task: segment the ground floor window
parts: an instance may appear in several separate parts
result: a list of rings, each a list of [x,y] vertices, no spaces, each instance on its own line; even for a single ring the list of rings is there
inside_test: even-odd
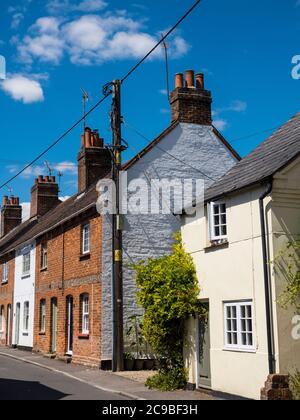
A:
[[[0,333],[4,333],[5,329],[5,310],[4,306],[1,306],[0,313]]]
[[[236,302],[224,303],[225,331],[225,348],[230,350],[253,351],[255,350],[253,326],[253,305],[252,301],[242,302]]]
[[[84,294],[82,295],[81,296],[81,333],[84,334],[89,334],[89,296],[88,294]]]
[[[29,328],[29,302],[27,301],[25,302],[24,303],[23,320],[23,330],[24,332],[28,332]]]
[[[41,333],[45,333],[46,331],[46,300],[44,299],[43,298],[40,302],[40,331]]]

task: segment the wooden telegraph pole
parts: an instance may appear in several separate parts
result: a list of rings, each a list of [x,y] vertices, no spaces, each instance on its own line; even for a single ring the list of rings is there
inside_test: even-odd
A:
[[[113,230],[112,242],[113,254],[112,298],[113,302],[113,346],[112,369],[114,372],[124,370],[124,353],[123,330],[123,287],[122,264],[122,230],[120,192],[120,172],[122,168],[122,161],[121,156],[123,148],[122,143],[121,126],[122,122],[121,111],[121,81],[115,80],[112,85],[113,93],[112,121],[113,141],[113,154],[114,158],[113,169],[113,180],[116,186],[116,210],[114,215],[112,224]]]

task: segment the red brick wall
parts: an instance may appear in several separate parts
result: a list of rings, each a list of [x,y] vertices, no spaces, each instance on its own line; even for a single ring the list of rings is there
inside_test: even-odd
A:
[[[0,260],[0,309],[4,304],[5,312],[5,331],[3,335],[0,335],[0,346],[11,345],[13,317],[13,301],[14,279],[14,272],[15,264],[14,255],[10,255]],[[8,283],[2,285],[2,272],[3,268],[2,263],[9,260],[9,268]],[[8,328],[8,305],[11,305],[11,317],[10,330],[11,332],[10,337],[9,341],[7,336]]]
[[[101,240],[102,236],[101,227],[101,220],[99,215],[92,215],[84,219],[78,220],[71,225],[59,229],[37,244],[36,261],[36,294],[34,340],[34,350],[44,353],[49,353],[51,346],[51,299],[56,297],[58,306],[57,356],[64,356],[67,350],[67,296],[73,296],[73,314],[74,318],[73,339],[73,362],[94,366],[100,366],[101,310],[101,259],[102,253]],[[80,338],[80,295],[85,293],[89,294],[89,306],[90,330],[89,337]],[[81,257],[81,226],[90,221],[91,241],[91,254],[87,257]],[[46,334],[40,334],[40,299],[46,299]],[[47,240],[48,247],[48,265],[47,270],[40,270],[41,250],[41,244]]]

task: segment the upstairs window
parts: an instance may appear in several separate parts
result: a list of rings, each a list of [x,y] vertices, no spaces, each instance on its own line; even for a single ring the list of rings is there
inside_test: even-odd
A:
[[[247,351],[254,351],[255,349],[254,341],[253,322],[253,305],[250,301],[248,302],[241,302],[227,303],[224,305],[225,327],[225,348],[230,350]]]
[[[41,270],[47,269],[48,261],[48,249],[47,244],[42,244],[41,249]]]
[[[89,254],[90,252],[90,224],[87,224],[82,227],[82,254]]]
[[[30,274],[31,262],[31,260],[30,251],[24,254],[23,255],[22,268],[22,272],[23,276],[26,276]]]
[[[25,302],[24,302],[23,319],[23,330],[25,333],[28,332],[29,328],[29,302],[27,301]]]
[[[227,239],[227,219],[226,204],[224,203],[216,203],[214,202],[210,204],[210,232],[211,240],[214,241],[223,240]]]
[[[2,266],[2,284],[4,284],[8,282],[9,265],[8,262],[5,262]]]

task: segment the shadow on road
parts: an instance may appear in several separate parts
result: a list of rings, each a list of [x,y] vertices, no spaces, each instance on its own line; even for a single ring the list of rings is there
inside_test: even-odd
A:
[[[69,395],[60,392],[43,385],[38,382],[21,381],[17,380],[7,379],[0,378],[0,401],[11,400],[59,400]]]

